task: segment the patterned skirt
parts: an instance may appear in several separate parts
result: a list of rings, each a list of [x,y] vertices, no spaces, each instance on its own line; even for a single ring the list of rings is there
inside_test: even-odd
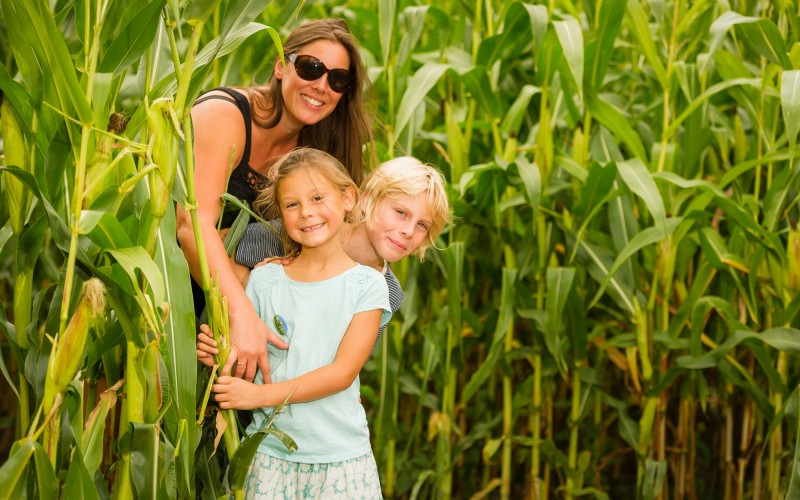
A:
[[[370,500],[383,498],[376,464],[372,451],[360,457],[340,462],[314,464],[300,463],[287,461],[258,452],[255,457],[251,466],[244,486],[245,496],[247,500],[286,499],[340,499],[344,500],[359,499]]]

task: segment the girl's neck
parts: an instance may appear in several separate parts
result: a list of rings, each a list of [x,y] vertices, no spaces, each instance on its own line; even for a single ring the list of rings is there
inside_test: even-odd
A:
[[[371,267],[382,272],[385,262],[376,252],[370,240],[366,224],[361,222],[350,224],[345,224],[340,232],[344,250],[351,259],[363,265]]]
[[[294,281],[307,282],[323,281],[341,274],[354,266],[356,262],[346,254],[338,238],[328,244],[317,247],[303,247],[299,255],[291,263],[284,266],[285,273]]]

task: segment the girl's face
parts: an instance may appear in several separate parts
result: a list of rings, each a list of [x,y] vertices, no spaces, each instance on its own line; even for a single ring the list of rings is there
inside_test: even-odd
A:
[[[426,200],[426,192],[415,196],[403,194],[384,198],[379,204],[371,222],[372,228],[368,230],[369,238],[377,254],[388,262],[395,262],[415,252],[428,236],[432,221],[432,216]]]
[[[328,80],[330,73],[325,73],[321,76],[311,81],[299,77],[297,66],[287,58],[291,54],[286,54],[286,66],[281,65],[280,59],[276,60],[275,69],[276,78],[282,81],[282,93],[285,104],[285,110],[286,118],[296,122],[298,126],[312,125],[317,123],[332,113],[341,99],[343,94],[335,91],[330,87]],[[301,56],[310,56],[317,59],[329,70],[340,69],[349,70],[350,64],[350,58],[344,46],[338,43],[327,40],[316,40],[306,45],[294,54]],[[297,65],[302,63],[296,59]],[[358,84],[354,81],[351,85]]]
[[[310,168],[301,168],[288,175],[279,182],[277,200],[285,227],[289,236],[305,248],[319,247],[335,239],[344,221],[345,213],[353,208],[355,201],[355,194],[351,188],[342,193],[339,188],[323,175]]]

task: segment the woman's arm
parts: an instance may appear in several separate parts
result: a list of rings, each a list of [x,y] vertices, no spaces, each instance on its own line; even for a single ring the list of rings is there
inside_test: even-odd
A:
[[[235,374],[252,380],[258,368],[269,375],[269,362],[266,350],[266,340],[281,348],[286,348],[286,344],[266,327],[257,315],[232,267],[223,243],[216,230],[216,224],[221,214],[222,207],[221,196],[225,192],[229,175],[228,171],[231,160],[231,150],[235,151],[233,162],[237,164],[244,148],[245,130],[242,116],[232,103],[218,99],[211,99],[193,108],[195,174],[199,224],[211,276],[217,276],[222,294],[227,297],[232,349],[222,373],[229,373],[233,364],[237,363]],[[179,206],[177,210],[177,236],[193,277],[199,283],[201,279],[199,263],[190,213]]]
[[[215,393],[215,399],[221,408],[250,409],[279,406],[291,392],[290,403],[301,403],[320,399],[342,391],[350,387],[366,361],[375,342],[383,310],[375,309],[355,314],[340,344],[333,362],[296,378],[281,382],[262,385],[254,384],[241,379],[227,376],[220,377],[212,389]]]

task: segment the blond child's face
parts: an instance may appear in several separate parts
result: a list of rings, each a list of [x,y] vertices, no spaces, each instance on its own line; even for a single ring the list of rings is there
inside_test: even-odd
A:
[[[405,195],[395,195],[383,199],[379,204],[371,222],[372,229],[368,229],[369,238],[377,254],[388,262],[395,262],[415,252],[428,236],[432,222],[432,215],[426,200],[426,192],[415,196]]]
[[[343,193],[323,175],[308,169],[301,169],[290,174],[280,181],[278,189],[278,201],[284,225],[289,236],[304,247],[309,248],[318,247],[335,240],[344,220],[345,213],[353,208],[355,197],[351,189]]]

